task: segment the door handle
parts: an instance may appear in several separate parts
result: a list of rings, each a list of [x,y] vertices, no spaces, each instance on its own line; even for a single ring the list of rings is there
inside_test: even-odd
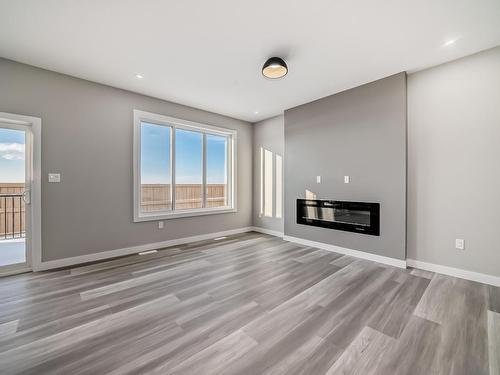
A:
[[[31,202],[31,193],[29,189],[28,189],[24,191],[23,196],[23,200],[26,204],[30,204]]]

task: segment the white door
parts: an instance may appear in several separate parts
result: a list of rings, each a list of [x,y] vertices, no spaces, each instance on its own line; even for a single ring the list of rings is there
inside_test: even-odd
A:
[[[34,183],[39,185],[39,180],[34,180],[34,154],[35,134],[40,132],[30,117],[0,113],[0,276],[28,271],[32,269],[33,263],[33,251],[39,244],[33,230],[40,227],[39,219],[39,215],[34,215],[33,194]]]

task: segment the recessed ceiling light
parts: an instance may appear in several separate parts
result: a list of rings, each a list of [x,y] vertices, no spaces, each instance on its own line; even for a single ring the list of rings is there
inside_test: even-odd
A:
[[[260,111],[256,110],[255,109],[254,114],[259,114],[259,112]]]
[[[284,60],[278,57],[270,57],[264,64],[262,70],[262,74],[267,78],[274,79],[281,78],[288,73],[288,69],[287,65]]]
[[[140,79],[144,78],[142,74],[136,74],[136,76],[135,74],[136,78]]]

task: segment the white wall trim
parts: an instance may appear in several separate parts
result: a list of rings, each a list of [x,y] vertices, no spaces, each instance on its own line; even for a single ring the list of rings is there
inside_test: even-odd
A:
[[[236,229],[187,237],[159,242],[140,245],[130,247],[111,250],[85,255],[42,262],[33,266],[33,271],[40,271],[71,266],[79,264],[91,262],[133,254],[141,252],[169,247],[187,243],[205,240],[252,231],[252,227],[244,227]]]
[[[282,238],[284,237],[284,233],[282,232],[277,231],[264,228],[260,227],[252,227],[252,230],[256,232],[257,232],[274,236]]]
[[[33,271],[31,267],[22,266],[20,267],[16,267],[17,265],[14,265],[15,267],[3,266],[2,267],[2,271],[0,271],[0,277],[8,276],[13,275],[30,272]]]
[[[452,267],[420,261],[411,259],[407,259],[407,264],[411,267],[433,272],[464,279],[478,282],[495,286],[500,287],[500,277],[476,272]]]
[[[320,242],[313,241],[309,240],[285,235],[284,240],[304,245],[318,248],[329,251],[364,259],[384,264],[401,268],[406,268],[407,262],[403,260],[382,256],[361,251],[337,246]]]

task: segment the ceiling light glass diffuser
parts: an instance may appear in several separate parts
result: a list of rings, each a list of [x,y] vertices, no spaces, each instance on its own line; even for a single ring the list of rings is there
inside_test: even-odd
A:
[[[267,78],[274,79],[281,78],[288,73],[288,68],[284,60],[278,57],[272,57],[267,60],[263,66],[262,70],[262,74]]]

